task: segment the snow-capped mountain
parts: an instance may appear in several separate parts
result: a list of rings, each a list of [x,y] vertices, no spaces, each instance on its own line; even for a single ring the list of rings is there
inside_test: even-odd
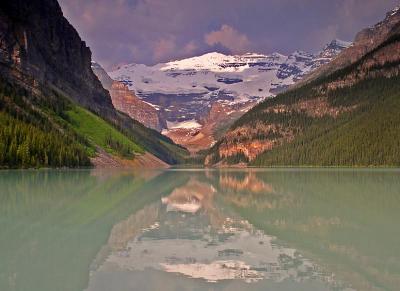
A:
[[[333,58],[338,55],[341,51],[351,46],[353,44],[350,42],[348,42],[336,39],[337,40],[333,40],[330,44],[326,45],[322,52],[318,55],[319,60],[320,59],[324,59],[325,58],[328,62]]]
[[[296,82],[315,69],[328,62],[340,52],[352,44],[338,40],[334,40],[324,48],[322,52],[316,55],[300,51],[295,52],[287,56],[277,53],[269,55],[250,53],[242,55],[226,55],[214,52],[200,56],[149,66],[141,64],[132,64],[121,66],[116,70],[109,73],[112,78],[125,84],[141,99],[153,105],[158,111],[162,120],[166,120],[165,124],[173,124],[176,130],[181,122],[186,128],[188,124],[195,124],[197,129],[202,126],[213,105],[217,103],[227,106],[234,106],[236,110],[249,109],[253,105],[265,98],[272,97]]]

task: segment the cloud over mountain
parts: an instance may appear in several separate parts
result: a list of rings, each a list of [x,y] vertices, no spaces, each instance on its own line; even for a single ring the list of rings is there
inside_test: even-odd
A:
[[[216,46],[214,45],[219,44],[228,49],[233,53],[243,53],[249,50],[251,44],[247,36],[241,33],[232,27],[224,23],[219,30],[210,32],[206,34],[204,38],[206,43],[211,46]]]
[[[274,51],[289,53],[295,49],[310,51],[314,50],[333,38],[351,40],[360,29],[376,22],[384,16],[386,12],[398,4],[398,0],[279,0],[125,0],[59,0],[65,15],[92,49],[95,59],[108,68],[114,64],[132,62],[150,64],[202,54],[215,50],[224,53],[237,53],[250,49],[262,53],[270,53]]]

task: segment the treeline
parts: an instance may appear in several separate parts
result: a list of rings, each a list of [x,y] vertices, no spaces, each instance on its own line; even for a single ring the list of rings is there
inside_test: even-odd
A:
[[[225,158],[224,161],[226,161],[228,165],[233,165],[241,163],[248,163],[249,161],[249,160],[246,155],[243,152],[239,152],[235,154]]]
[[[374,59],[375,53],[389,43],[397,42],[400,38],[396,36],[353,64],[329,75],[323,76],[299,87],[264,101],[252,109],[235,122],[231,129],[243,126],[250,126],[257,123],[266,124],[274,124],[291,132],[296,137],[291,143],[283,143],[279,146],[258,156],[250,165],[259,166],[400,166],[400,61],[379,63]],[[269,112],[268,109],[276,105],[284,106],[294,104],[302,100],[314,99],[318,97],[327,97],[328,104],[340,112],[338,117],[325,116],[321,117],[313,117],[303,112],[290,111],[286,112]],[[250,135],[247,139],[267,140],[280,138],[279,133],[266,131]],[[357,82],[353,85],[342,88],[328,89],[327,85],[337,81]],[[223,158],[218,156],[218,145],[209,150],[212,162],[218,162]],[[370,67],[363,65],[368,61],[376,61],[375,65]],[[244,137],[237,137],[234,142],[240,141]],[[343,110],[346,106],[350,111]]]
[[[74,133],[60,117],[67,107],[69,103],[65,98],[58,98],[54,93],[47,96],[37,96],[17,85],[9,83],[0,77],[0,168],[7,168],[56,167],[83,167],[90,166],[90,161],[85,149],[86,141]]]
[[[65,167],[71,167],[90,166],[90,161],[81,145],[64,137],[60,133],[53,131],[46,132],[34,126],[11,117],[4,113],[0,113],[0,166],[10,168]]]
[[[237,128],[244,125],[252,124],[259,121],[266,122],[284,122],[287,124],[295,122],[299,123],[312,122],[313,119],[304,114],[299,113],[295,116],[291,113],[275,113],[273,112],[267,113],[264,111],[275,105],[289,105],[297,102],[302,99],[310,99],[316,96],[316,92],[311,84],[306,84],[300,88],[282,93],[273,98],[269,98],[257,105],[245,114],[234,123],[231,129]],[[292,119],[294,116],[297,120]]]
[[[321,166],[400,166],[400,77],[371,79],[363,81],[354,86],[329,92],[328,99],[336,105],[358,106],[355,111],[343,114],[339,118],[313,125],[309,127],[291,143],[286,144],[258,156],[251,164],[255,166],[273,166],[277,165],[288,166],[300,165]]]
[[[105,140],[105,144],[121,156],[125,158],[130,158],[130,159],[134,158],[135,154],[134,149],[130,146],[121,142],[113,137],[112,133],[111,132],[107,134]]]

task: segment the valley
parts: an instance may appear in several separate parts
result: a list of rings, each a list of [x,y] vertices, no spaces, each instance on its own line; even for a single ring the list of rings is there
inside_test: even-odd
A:
[[[36,0],[29,3],[19,0],[0,5],[0,125],[0,168],[80,167],[158,167],[162,168],[178,165],[191,165],[212,167],[257,166],[398,166],[400,162],[397,154],[399,150],[398,89],[400,54],[400,10],[396,8],[388,12],[384,20],[359,32],[352,43],[334,39],[318,53],[309,53],[298,50],[288,55],[277,53],[266,54],[254,53],[228,54],[213,52],[152,65],[136,64],[121,65],[107,71],[93,59],[91,50],[64,16],[57,0]]]
[[[400,7],[397,0],[233,1],[160,0],[0,0],[0,291],[243,291],[398,291],[400,282]]]
[[[215,143],[224,131],[246,112],[264,99],[273,97],[321,66],[327,64],[343,50],[351,45],[351,43],[338,40],[334,40],[325,46],[321,52],[314,54],[298,51],[286,56],[278,53],[268,55],[249,53],[242,55],[226,55],[219,53],[209,53],[201,56],[149,66],[138,64],[124,65],[108,74],[114,80],[122,83],[141,100],[152,105],[155,109],[161,121],[162,132],[177,143],[186,147],[193,153],[202,150],[207,149]]]
[[[91,51],[74,28],[63,15],[61,8],[56,0],[37,0],[31,1],[18,0],[14,1],[2,1],[0,5],[0,126],[0,168],[80,167],[96,166],[99,157],[107,153],[112,163],[106,163],[102,166],[123,167],[130,164],[136,158],[147,160],[154,166],[154,161],[159,161],[158,166],[163,167],[167,164],[176,164],[183,161],[188,154],[187,151],[156,131],[146,127],[138,121],[115,109],[110,95],[93,72],[91,66]],[[117,86],[117,96],[121,96],[120,91],[124,89]],[[131,96],[132,102],[141,103]],[[157,126],[157,116],[153,122]],[[152,115],[146,112],[146,116]]]

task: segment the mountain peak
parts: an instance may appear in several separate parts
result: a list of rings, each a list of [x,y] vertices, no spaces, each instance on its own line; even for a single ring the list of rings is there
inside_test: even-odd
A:
[[[335,39],[330,42],[330,43],[326,45],[319,55],[320,58],[326,58],[331,59],[338,55],[341,51],[351,46],[353,44],[350,42],[344,41],[339,39]]]
[[[335,39],[331,41],[326,47],[327,48],[331,47],[335,47],[346,48],[352,45],[352,42],[344,41],[339,39]]]
[[[398,6],[397,6],[392,10],[387,13],[387,17],[390,17],[395,15],[399,13],[400,11],[400,5]]]

